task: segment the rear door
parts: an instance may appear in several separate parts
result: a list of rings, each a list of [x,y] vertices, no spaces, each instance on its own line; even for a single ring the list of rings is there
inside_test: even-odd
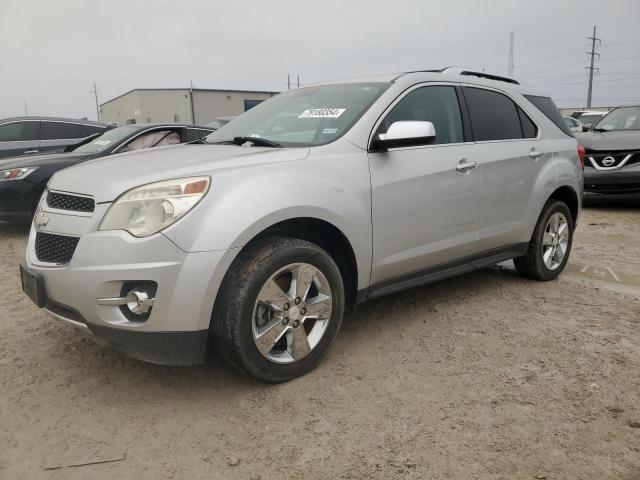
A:
[[[479,218],[478,241],[483,251],[510,247],[526,241],[529,229],[527,212],[538,175],[552,157],[552,151],[547,141],[542,138],[540,130],[531,118],[515,101],[504,92],[476,86],[464,86],[463,90],[468,110],[475,143],[474,152],[482,166],[482,189],[479,205]]]
[[[19,120],[0,124],[0,158],[4,158],[14,156],[26,155],[38,153],[39,149],[40,121],[36,120]]]
[[[373,258],[371,282],[375,284],[390,279],[424,271],[473,254],[477,251],[478,204],[481,188],[481,173],[473,153],[473,144],[468,142],[456,87],[452,85],[430,85],[415,86],[395,101],[376,127],[375,134],[386,132],[393,122],[410,120],[431,121],[437,133],[434,144],[424,146],[397,148],[384,152],[369,152],[372,189]]]
[[[40,152],[55,153],[64,151],[67,146],[77,144],[83,138],[87,136],[82,125],[77,123],[58,121],[48,121],[42,120],[41,135],[42,140],[40,144]]]

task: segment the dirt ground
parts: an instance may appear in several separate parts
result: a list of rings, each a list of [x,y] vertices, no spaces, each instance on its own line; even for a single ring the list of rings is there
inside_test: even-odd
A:
[[[0,479],[305,479],[640,479],[640,429],[630,425],[640,421],[640,206],[605,204],[583,210],[569,267],[559,280],[545,284],[519,279],[508,264],[374,301],[348,315],[334,348],[318,369],[304,377],[283,385],[265,385],[239,375],[215,361],[196,368],[165,368],[141,363],[101,346],[41,312],[20,292],[17,268],[26,240],[26,228],[0,225]]]

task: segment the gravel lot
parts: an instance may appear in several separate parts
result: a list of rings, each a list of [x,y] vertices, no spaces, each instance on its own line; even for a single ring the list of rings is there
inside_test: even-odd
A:
[[[17,269],[26,241],[26,228],[0,224],[0,479],[197,479],[201,478],[276,479],[322,478],[387,479],[640,479],[640,429],[631,425],[640,421],[640,206],[607,204],[584,209],[576,236],[570,265],[559,281],[539,283],[519,279],[508,264],[374,301],[348,315],[336,345],[320,367],[309,375],[283,385],[264,385],[232,372],[215,360],[197,368],[169,368],[143,364],[103,347],[42,313],[20,291]]]

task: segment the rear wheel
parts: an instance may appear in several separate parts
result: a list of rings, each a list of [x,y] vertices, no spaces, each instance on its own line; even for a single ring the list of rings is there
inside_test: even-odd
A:
[[[213,333],[216,349],[229,363],[262,380],[272,382],[286,381],[306,373],[316,366],[329,349],[339,331],[344,309],[344,297],[343,284],[339,269],[331,257],[317,245],[303,240],[287,238],[272,238],[263,240],[246,249],[232,265],[218,296],[213,318]]]
[[[537,280],[544,281],[555,279],[563,270],[568,260],[572,245],[574,225],[571,213],[567,205],[561,201],[551,199],[544,207],[534,231],[526,255],[513,259],[516,269],[520,275]]]

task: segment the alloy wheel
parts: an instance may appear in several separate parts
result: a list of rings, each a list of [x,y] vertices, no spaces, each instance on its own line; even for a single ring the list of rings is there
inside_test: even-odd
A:
[[[543,260],[548,270],[555,270],[560,267],[567,253],[569,242],[569,224],[564,214],[556,211],[549,219],[545,228],[542,245],[543,253]]]
[[[253,309],[252,329],[254,341],[261,354],[271,362],[283,364],[297,362],[305,357],[318,345],[325,333],[331,317],[332,307],[332,294],[330,286],[324,274],[316,267],[307,263],[294,263],[281,268],[268,279],[260,290]]]

